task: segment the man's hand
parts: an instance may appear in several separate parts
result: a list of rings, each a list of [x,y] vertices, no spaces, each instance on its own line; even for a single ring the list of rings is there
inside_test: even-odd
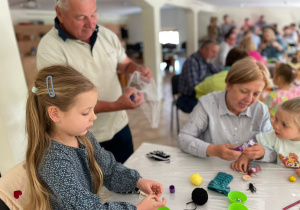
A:
[[[140,75],[149,79],[153,78],[152,77],[152,73],[150,69],[148,67],[144,66],[139,66],[137,67],[137,71],[138,71],[142,74]]]
[[[143,94],[138,92],[139,93],[135,93],[136,89],[135,88],[131,88],[129,89],[117,99],[116,103],[119,108],[120,106],[120,110],[127,109],[134,109],[138,107],[145,102]],[[130,97],[133,94],[134,96],[132,101]]]
[[[210,156],[215,156],[225,160],[229,160],[229,161],[233,160],[237,160],[242,154],[242,152],[240,151],[235,151],[236,146],[228,144],[225,144],[215,145],[212,144],[208,146],[207,151],[207,155]]]

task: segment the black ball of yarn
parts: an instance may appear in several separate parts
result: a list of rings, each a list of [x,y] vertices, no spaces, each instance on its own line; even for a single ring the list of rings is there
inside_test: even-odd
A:
[[[199,205],[203,205],[207,202],[208,198],[208,195],[206,190],[202,188],[195,188],[192,193],[192,199],[195,204]]]

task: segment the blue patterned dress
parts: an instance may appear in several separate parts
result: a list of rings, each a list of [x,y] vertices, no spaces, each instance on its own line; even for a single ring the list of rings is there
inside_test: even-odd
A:
[[[50,192],[50,200],[53,210],[72,209],[79,209],[84,210],[99,209],[103,210],[107,209],[114,210],[135,210],[136,206],[126,202],[109,202],[102,204],[100,197],[93,193],[94,191],[92,176],[88,163],[87,152],[85,146],[79,143],[79,148],[70,147],[52,140],[50,148],[46,153],[44,157],[44,161],[38,166],[38,173],[42,181],[46,183]],[[130,169],[115,161],[114,156],[109,152],[101,149],[99,144],[94,137],[92,133],[88,132],[87,136],[90,140],[94,148],[95,158],[103,173],[104,179],[103,181],[104,185],[108,190],[116,192],[125,192],[134,191],[138,180],[140,176],[136,170]]]

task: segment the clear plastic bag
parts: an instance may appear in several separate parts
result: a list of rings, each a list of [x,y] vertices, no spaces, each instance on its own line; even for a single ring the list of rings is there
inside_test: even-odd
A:
[[[151,79],[141,76],[140,72],[136,71],[130,76],[130,79],[127,86],[129,88],[136,88],[136,92],[141,93],[145,94],[144,95],[145,102],[142,104],[140,106],[150,123],[152,128],[158,128],[160,119],[160,101],[158,98],[156,85],[153,79]]]

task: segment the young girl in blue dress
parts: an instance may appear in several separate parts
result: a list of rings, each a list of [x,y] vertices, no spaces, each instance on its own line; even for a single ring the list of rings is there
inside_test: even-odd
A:
[[[161,184],[153,181],[143,179],[136,170],[130,169],[117,162],[111,153],[102,149],[92,134],[88,131],[96,117],[94,110],[97,100],[97,89],[90,81],[81,74],[70,67],[60,66],[52,66],[39,71],[33,87],[28,97],[26,109],[26,128],[28,135],[28,145],[26,155],[26,170],[29,181],[29,201],[25,209],[37,209],[41,210],[48,209],[109,209],[120,210],[135,209],[140,210],[144,209],[155,210],[160,206],[166,205],[166,199],[159,200],[163,190]],[[109,202],[102,204],[101,199],[96,193],[103,186],[114,192],[126,192],[133,191],[137,188],[149,195],[136,206],[126,202]]]

